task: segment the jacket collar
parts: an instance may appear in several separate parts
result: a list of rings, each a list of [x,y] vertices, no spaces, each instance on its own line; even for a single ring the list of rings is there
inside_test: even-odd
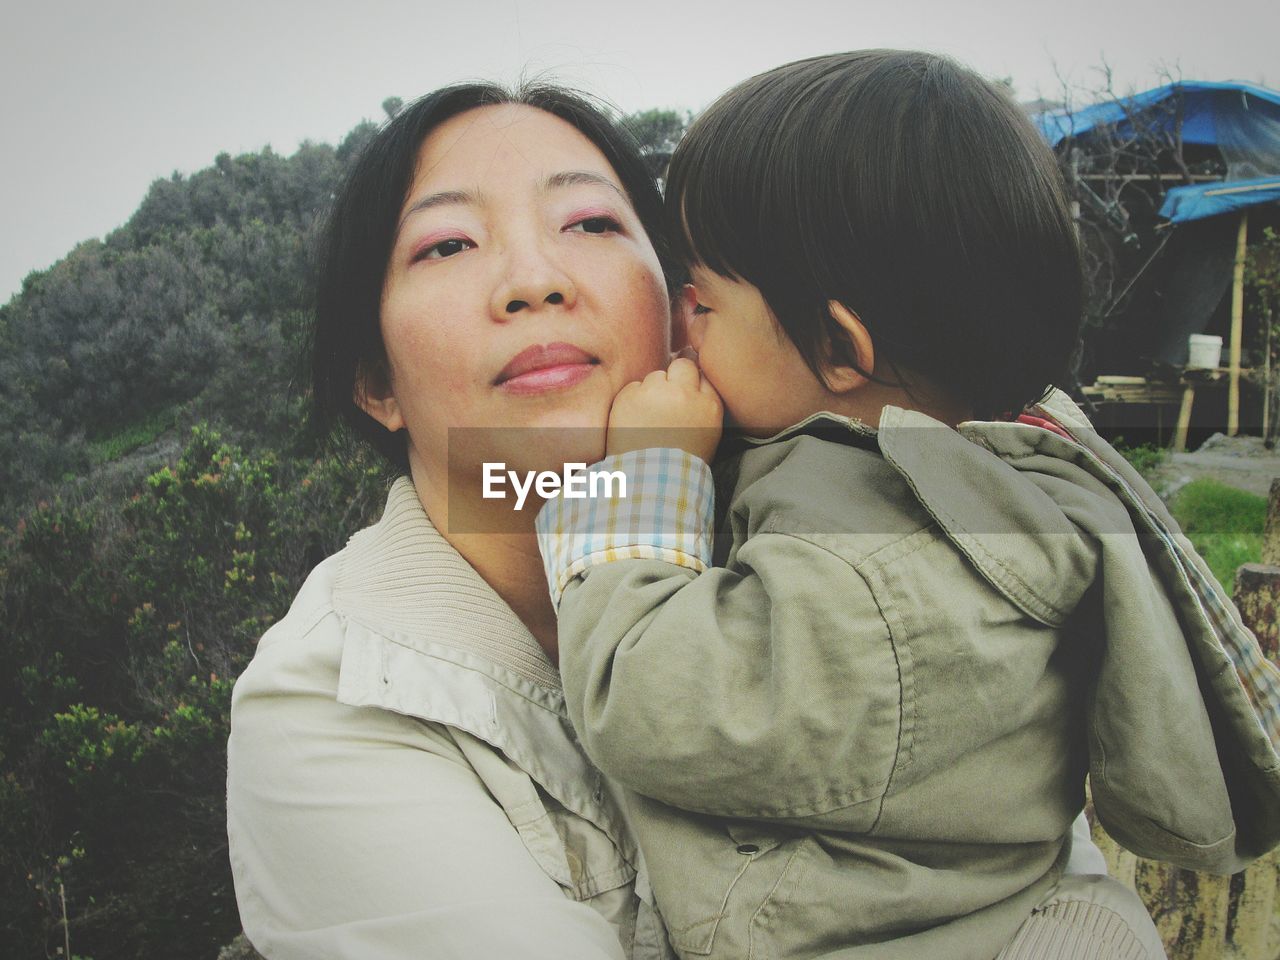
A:
[[[874,446],[877,435],[877,430],[858,419],[826,411],[818,411],[768,437],[760,438],[740,433],[727,437],[722,448],[717,451],[717,457],[739,453],[744,450],[784,441],[800,436],[815,436],[821,439],[865,446]]]
[[[967,421],[953,429],[923,413],[887,405],[876,429],[857,419],[820,411],[766,439],[742,438],[740,446],[756,447],[810,435],[876,450],[901,476],[947,537],[968,557],[978,572],[1025,614],[1048,626],[1064,625],[1095,578],[1099,558],[1098,537],[1116,533],[1132,535],[1148,512],[1173,525],[1158,498],[1133,493],[1145,485],[1110,447],[1098,440],[1084,415],[1064,393],[1055,389],[1033,412],[1062,429],[1065,435],[1025,422]],[[1128,496],[1106,496],[1118,489]]]
[[[600,827],[634,859],[634,851],[599,774],[586,758],[566,717],[559,672],[521,621],[430,522],[409,479],[402,476],[392,485],[380,522],[355,534],[340,555],[331,596],[333,609],[345,625],[338,700],[352,706],[377,707],[458,729],[497,749],[567,809]],[[542,808],[532,802],[508,811],[514,818]]]
[[[343,553],[333,592],[333,608],[340,615],[409,646],[444,648],[471,654],[495,664],[540,687],[557,693],[562,689],[558,672],[540,645],[510,608],[436,529],[424,511],[410,478],[401,477],[392,485],[381,520],[354,535]]]
[[[954,429],[922,413],[887,405],[882,412],[878,429],[859,420],[823,410],[765,439],[744,437],[734,443],[736,449],[765,446],[806,435],[878,451],[904,478],[919,501],[953,543],[966,554],[981,575],[1028,616],[1056,627],[1064,623],[1092,579],[1097,552],[1053,498],[1021,472],[1024,464],[1047,464],[1058,458],[1077,459],[1085,452],[1072,442],[1038,426],[1021,423],[965,422]],[[1125,523],[1121,509],[1108,523]]]

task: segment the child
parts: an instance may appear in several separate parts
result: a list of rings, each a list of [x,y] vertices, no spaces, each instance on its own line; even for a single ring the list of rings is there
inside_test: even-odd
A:
[[[566,710],[594,762],[623,786],[658,905],[681,958],[983,958],[1049,956],[1158,957],[1164,953],[1142,906],[1114,880],[1063,874],[1088,772],[1098,813],[1114,836],[1141,853],[1200,869],[1234,872],[1280,839],[1277,675],[1153,494],[1060,392],[1078,336],[1082,296],[1076,237],[1052,155],[1006,92],[940,56],[869,50],[793,63],[744,82],[701,115],[673,156],[667,184],[671,234],[693,274],[684,312],[699,365],[684,359],[619,393],[611,413],[607,467],[628,472],[627,501],[550,500],[537,520],[558,620]],[[725,539],[711,568],[711,473],[721,406],[747,448],[728,465]]]

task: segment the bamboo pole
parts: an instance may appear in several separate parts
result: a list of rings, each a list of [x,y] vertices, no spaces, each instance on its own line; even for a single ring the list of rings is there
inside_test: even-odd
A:
[[[1240,376],[1243,330],[1244,271],[1247,248],[1248,214],[1247,210],[1241,212],[1238,231],[1234,269],[1230,342],[1230,377],[1228,401],[1228,436],[1235,436],[1239,431]]]
[[[1273,389],[1272,384],[1271,358],[1272,352],[1272,313],[1269,307],[1265,314],[1264,322],[1266,326],[1264,356],[1262,435],[1265,444],[1271,440],[1270,422],[1270,413],[1272,393]]]
[[[1187,439],[1195,393],[1194,384],[1187,382],[1184,389],[1175,432],[1173,447],[1174,452],[1180,453],[1186,450]]]

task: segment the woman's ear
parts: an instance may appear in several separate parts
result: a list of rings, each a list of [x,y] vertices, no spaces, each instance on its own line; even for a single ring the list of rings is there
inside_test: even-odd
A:
[[[354,400],[363,411],[389,431],[393,433],[405,427],[404,419],[387,374],[380,364],[374,369],[375,365],[362,362],[358,367],[354,391]]]
[[[828,310],[837,328],[832,330],[832,342],[829,346],[828,361],[824,366],[824,379],[828,388],[835,393],[845,393],[863,385],[874,372],[875,359],[872,338],[857,314],[838,301],[832,300],[828,302]]]

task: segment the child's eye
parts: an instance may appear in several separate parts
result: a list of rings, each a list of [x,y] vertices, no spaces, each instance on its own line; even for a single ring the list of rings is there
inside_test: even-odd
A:
[[[620,232],[622,228],[620,222],[613,217],[601,215],[587,217],[569,224],[564,230],[594,234],[603,234],[613,232]]]
[[[698,315],[710,312],[710,308],[696,301],[693,308],[693,314]]]
[[[454,256],[468,249],[474,248],[475,244],[471,241],[461,237],[454,237],[441,240],[424,247],[417,251],[412,258],[414,263],[420,260],[439,260]]]

